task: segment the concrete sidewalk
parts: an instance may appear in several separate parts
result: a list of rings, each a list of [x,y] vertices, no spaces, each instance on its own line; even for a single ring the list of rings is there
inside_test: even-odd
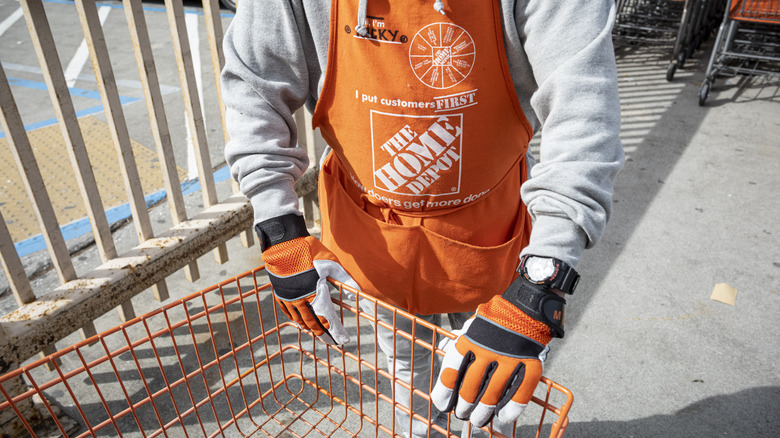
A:
[[[613,217],[599,246],[587,252],[578,269],[583,277],[577,292],[569,301],[566,339],[555,342],[544,374],[572,390],[576,396],[566,437],[708,437],[715,436],[780,437],[780,332],[775,325],[780,317],[780,219],[780,78],[718,79],[705,107],[698,107],[698,93],[705,66],[689,59],[686,70],[678,70],[674,83],[665,81],[668,53],[645,50],[620,50],[618,56],[623,117],[622,135],[628,160],[617,181]],[[188,284],[180,273],[168,279],[173,301],[258,265],[259,248],[243,249],[234,238],[229,244],[231,260],[225,265],[201,262],[202,280]],[[734,306],[709,299],[715,285],[723,282],[738,290]],[[140,313],[160,305],[143,294],[133,300]],[[95,322],[99,331],[119,323],[113,313]],[[58,344],[59,349],[79,340],[75,334]]]
[[[567,437],[645,437],[780,436],[780,331],[776,328],[780,315],[780,195],[780,78],[718,79],[705,107],[698,107],[698,93],[706,65],[690,63],[671,84],[664,79],[669,55],[640,50],[618,52],[623,123],[622,136],[628,160],[616,183],[613,217],[599,246],[586,252],[579,269],[583,276],[579,290],[569,302],[566,340],[555,344],[546,374],[573,390],[576,398]],[[709,299],[714,287],[723,282],[738,290],[734,306]]]

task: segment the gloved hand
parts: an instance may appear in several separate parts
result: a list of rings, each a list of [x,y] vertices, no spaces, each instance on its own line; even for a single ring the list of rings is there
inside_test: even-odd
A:
[[[439,378],[431,394],[432,402],[442,412],[454,411],[458,418],[470,421],[479,428],[490,422],[495,415],[503,423],[511,423],[520,416],[530,400],[542,375],[544,362],[549,349],[547,345],[553,337],[563,337],[563,313],[565,300],[545,287],[531,283],[519,276],[502,295],[493,297],[490,301],[479,306],[475,315],[467,321],[457,339],[447,346]]]
[[[328,277],[357,289],[358,285],[339,263],[335,255],[330,251],[317,239],[309,235],[302,217],[292,214],[261,222],[255,226],[261,243],[262,255],[273,288],[275,300],[286,316],[303,328],[311,330],[321,341],[333,345],[343,345],[351,340],[343,325],[332,303],[328,282]]]

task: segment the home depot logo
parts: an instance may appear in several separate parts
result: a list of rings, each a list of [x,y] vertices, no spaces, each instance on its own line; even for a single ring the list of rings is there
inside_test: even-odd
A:
[[[437,89],[448,89],[458,84],[468,77],[474,66],[476,55],[475,41],[465,29],[452,23],[441,22],[431,24],[419,30],[411,41],[409,49],[409,59],[412,70],[418,79],[426,86]]]
[[[462,135],[463,114],[440,116],[411,116],[371,111],[374,186],[378,189],[401,195],[424,196],[449,195],[459,193],[460,189]]]

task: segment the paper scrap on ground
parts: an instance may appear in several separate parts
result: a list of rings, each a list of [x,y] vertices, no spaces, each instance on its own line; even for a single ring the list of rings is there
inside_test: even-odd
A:
[[[710,298],[713,300],[722,302],[734,306],[736,298],[737,290],[733,288],[727,284],[723,283],[718,283],[720,284],[716,284]]]

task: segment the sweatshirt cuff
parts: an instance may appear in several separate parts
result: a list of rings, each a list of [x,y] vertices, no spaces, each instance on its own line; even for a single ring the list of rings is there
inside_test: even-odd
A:
[[[270,186],[266,186],[259,190],[255,193],[248,196],[254,212],[254,226],[269,219],[291,214],[301,216],[302,214],[299,209],[299,203],[297,195],[292,185],[286,182]]]
[[[533,225],[529,245],[522,250],[521,256],[528,254],[546,257],[553,257],[563,261],[575,269],[578,264],[587,241],[587,237],[584,231],[576,224],[567,218],[555,216],[538,215]]]

